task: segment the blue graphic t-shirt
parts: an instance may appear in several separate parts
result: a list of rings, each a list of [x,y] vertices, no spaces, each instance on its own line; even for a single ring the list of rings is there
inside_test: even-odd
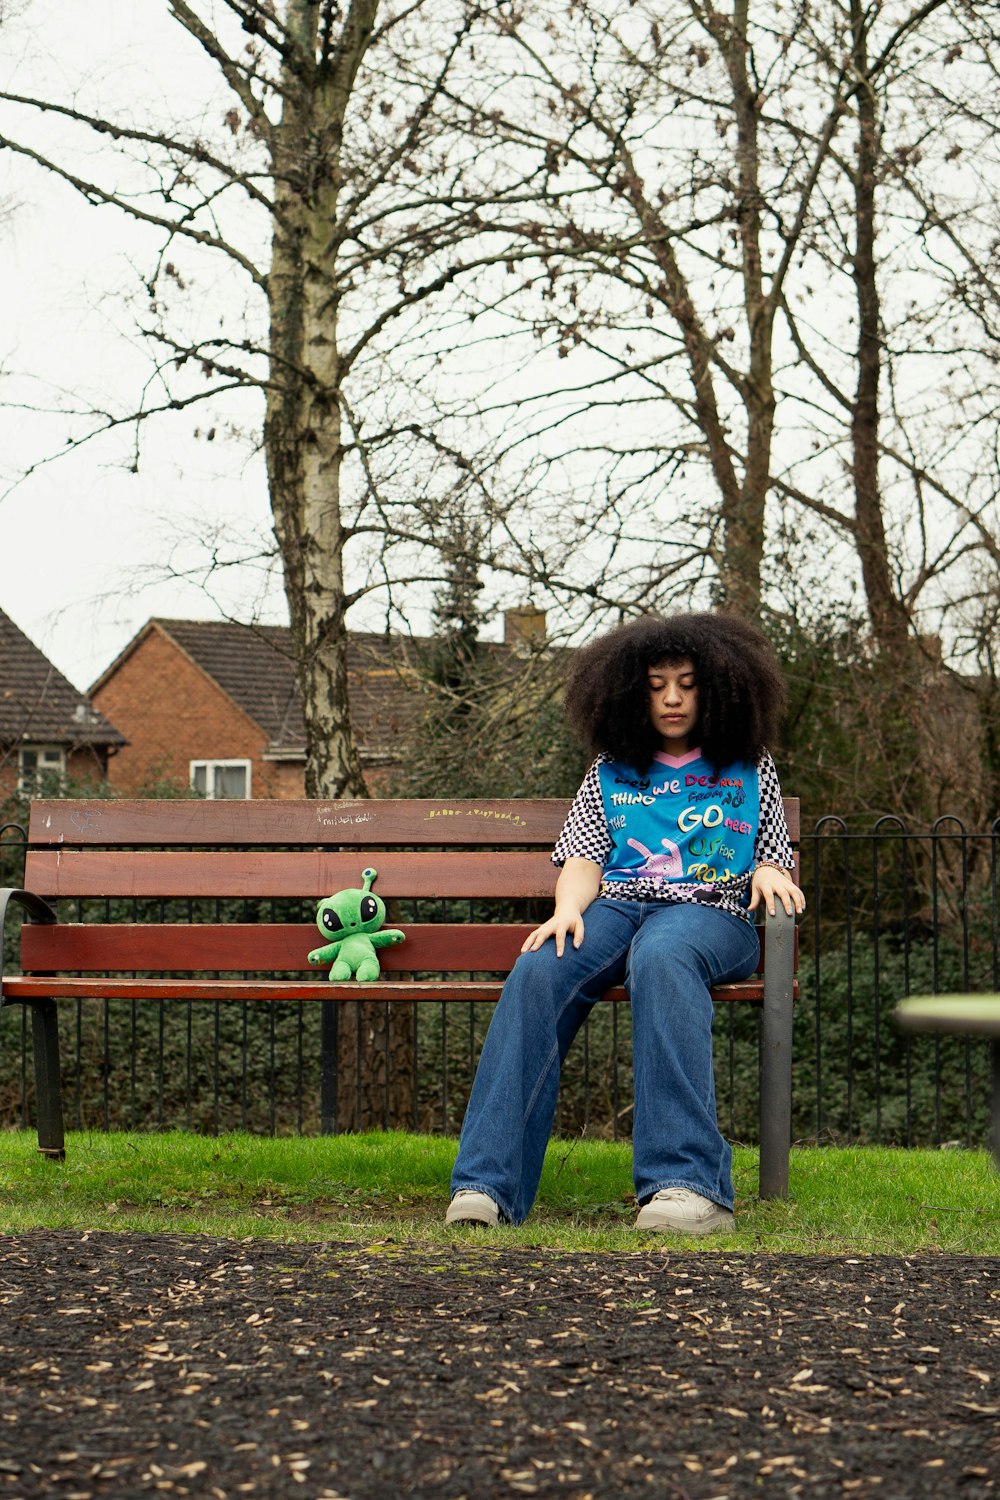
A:
[[[703,900],[719,887],[739,881],[753,866],[755,838],[759,822],[759,793],[756,767],[746,763],[734,765],[717,775],[697,751],[692,758],[657,755],[649,772],[641,775],[617,762],[606,762],[598,769],[605,819],[613,847],[604,865],[603,880],[608,886],[646,877],[655,884],[695,887]]]
[[[752,871],[763,859],[791,870],[793,859],[777,777],[771,757],[765,750],[755,763],[740,762],[716,773],[697,748],[678,758],[658,752],[650,769],[642,772],[602,755],[593,763],[574,801],[552,858],[557,865],[574,856],[588,859],[602,866],[601,897],[677,901],[716,905],[747,920]]]

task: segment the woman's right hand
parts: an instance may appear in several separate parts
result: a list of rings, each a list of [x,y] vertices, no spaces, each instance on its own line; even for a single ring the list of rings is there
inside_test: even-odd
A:
[[[584,938],[584,924],[582,911],[577,908],[557,908],[551,917],[529,934],[522,947],[521,952],[537,951],[550,937],[555,937],[557,957],[562,957],[567,934],[571,934],[574,948],[579,948]]]
[[[581,857],[569,857],[566,862],[556,883],[555,896],[555,909],[552,916],[530,934],[522,946],[521,953],[538,950],[549,937],[555,937],[557,957],[562,957],[567,933],[571,934],[574,948],[580,948],[584,937],[583,913],[598,895],[602,870],[599,864]]]

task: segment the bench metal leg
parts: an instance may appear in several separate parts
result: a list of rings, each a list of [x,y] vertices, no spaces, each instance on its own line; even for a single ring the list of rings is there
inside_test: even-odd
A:
[[[791,1125],[792,1031],[793,1019],[793,978],[795,922],[777,902],[775,916],[766,915],[761,1088],[761,1132],[759,1191],[762,1199],[788,1198]]]
[[[55,1000],[47,999],[32,1003],[32,1021],[36,1079],[38,1144],[40,1153],[54,1160],[63,1160],[65,1156],[64,1126],[62,1109],[57,1006]]]

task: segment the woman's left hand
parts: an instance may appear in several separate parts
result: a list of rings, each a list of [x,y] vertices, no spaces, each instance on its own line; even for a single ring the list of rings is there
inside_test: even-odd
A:
[[[805,907],[804,893],[784,870],[769,866],[760,866],[753,872],[749,909],[752,913],[762,902],[771,916],[776,912],[775,900],[780,900],[788,915],[801,914]]]

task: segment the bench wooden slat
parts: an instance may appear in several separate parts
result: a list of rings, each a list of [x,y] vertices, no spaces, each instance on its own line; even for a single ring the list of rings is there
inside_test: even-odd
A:
[[[546,852],[499,850],[484,859],[480,851],[451,850],[409,852],[378,850],[338,853],[322,851],[237,851],[159,850],[44,849],[28,851],[25,868],[25,888],[48,900],[97,897],[187,899],[221,898],[317,900],[343,888],[360,886],[362,865],[373,864],[378,871],[377,893],[384,898],[499,899],[552,898],[558,871]]]
[[[479,851],[405,852],[384,850],[342,853],[318,851],[213,851],[208,855],[196,850],[45,850],[27,853],[24,886],[45,899],[84,897],[137,898],[321,898],[343,888],[360,886],[362,868],[370,863],[378,870],[377,893],[383,898],[551,898],[558,872],[545,852],[500,850],[485,857]]]
[[[22,930],[21,968],[25,973],[40,972],[104,973],[237,972],[259,973],[304,971],[317,976],[325,972],[308,964],[308,953],[325,942],[313,924],[122,924],[113,926],[63,923],[53,926],[25,926]],[[532,924],[403,924],[407,942],[378,950],[382,972],[507,972],[515,961]]]
[[[391,1001],[492,1002],[498,999],[502,986],[502,980],[380,980],[373,983],[333,983],[308,979],[248,981],[228,979],[198,979],[70,978],[29,975],[4,980],[5,997],[11,1002],[44,999],[142,1000],[275,1001]],[[745,981],[714,987],[712,995],[717,1002],[763,1002],[763,981],[753,978]],[[628,998],[621,987],[606,992],[603,1000],[623,1002]]]
[[[28,844],[34,847],[94,847],[106,844],[168,847],[174,845],[326,846],[363,849],[463,843],[480,847],[539,846],[550,850],[561,830],[569,807],[568,799],[443,800],[430,799],[339,801],[136,800],[77,802],[43,799],[32,803]],[[787,797],[783,802],[792,843],[799,841],[799,799]]]
[[[121,973],[130,972],[308,972],[319,979],[327,971],[308,964],[308,953],[326,943],[314,924],[231,924],[222,926],[197,924],[123,924],[112,927],[84,924],[25,927],[22,934],[22,970]],[[483,927],[455,924],[404,924],[406,943],[378,949],[380,967],[384,972],[438,971],[509,971],[532,925],[528,924],[495,924]]]
[[[74,803],[57,800],[33,802],[28,843],[40,847],[88,847],[114,843],[134,846],[209,845],[384,847],[462,843],[482,847],[537,845],[550,849],[561,831],[569,804],[566,799],[551,798],[526,801],[413,799],[385,802],[376,799],[332,801],[145,800]]]

